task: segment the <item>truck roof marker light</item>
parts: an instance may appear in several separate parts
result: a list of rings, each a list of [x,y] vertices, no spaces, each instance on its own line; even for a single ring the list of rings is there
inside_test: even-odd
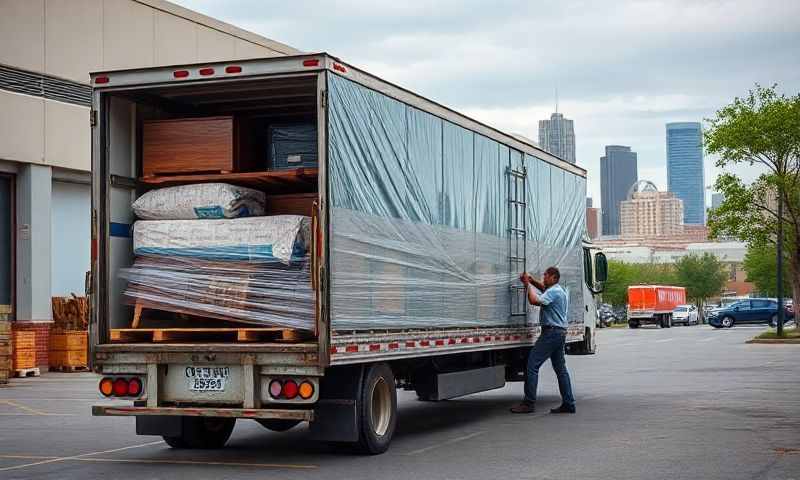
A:
[[[269,387],[269,393],[271,397],[276,399],[280,397],[283,388],[282,381],[275,379],[270,382]]]
[[[314,392],[314,387],[312,383],[306,380],[302,382],[299,386],[298,392],[300,397],[305,400],[309,399],[313,396]]]
[[[214,69],[209,67],[210,68],[201,68],[198,73],[203,76],[207,76],[212,75],[216,72],[215,71]]]
[[[97,76],[99,77],[95,77],[94,82],[96,84],[105,84],[109,83],[109,79],[110,80],[108,76]]]
[[[102,395],[106,397],[110,397],[113,393],[113,379],[105,377],[100,382],[98,387]]]
[[[346,73],[347,71],[346,67],[338,63],[334,63],[333,65],[333,69],[342,73]]]
[[[230,65],[225,68],[225,73],[230,74],[234,74],[241,73],[242,71],[242,67],[237,65]]]
[[[282,392],[284,397],[288,399],[294,399],[299,394],[299,389],[297,383],[293,380],[289,379],[284,382]]]
[[[302,62],[303,66],[306,67],[315,67],[319,66],[320,63],[319,59],[307,59]]]
[[[175,78],[186,78],[190,75],[188,70],[177,70],[173,72],[174,79]]]
[[[127,392],[128,396],[138,397],[142,392],[142,381],[138,378],[132,378],[128,381]]]
[[[125,379],[121,378],[117,378],[113,383],[113,392],[114,396],[122,397],[127,396],[128,392],[128,383]]]

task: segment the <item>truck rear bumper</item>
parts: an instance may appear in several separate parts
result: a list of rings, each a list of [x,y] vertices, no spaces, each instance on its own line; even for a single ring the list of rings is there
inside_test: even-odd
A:
[[[223,408],[183,407],[157,407],[153,408],[147,407],[123,406],[93,405],[92,410],[92,416],[188,416],[269,419],[276,419],[310,421],[314,421],[314,410],[310,409],[257,409]]]

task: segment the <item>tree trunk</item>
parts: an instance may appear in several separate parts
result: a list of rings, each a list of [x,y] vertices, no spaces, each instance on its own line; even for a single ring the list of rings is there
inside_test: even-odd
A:
[[[798,310],[800,307],[800,250],[796,249],[793,249],[790,264],[790,271],[791,279],[793,311],[795,316],[795,324],[797,327],[798,323],[796,318],[798,314]]]

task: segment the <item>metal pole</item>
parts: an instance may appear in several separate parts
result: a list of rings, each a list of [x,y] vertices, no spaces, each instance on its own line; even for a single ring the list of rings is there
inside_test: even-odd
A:
[[[777,302],[778,306],[777,317],[777,336],[783,336],[784,313],[783,288],[783,224],[782,220],[783,210],[783,204],[781,192],[778,192],[778,224],[777,247]]]

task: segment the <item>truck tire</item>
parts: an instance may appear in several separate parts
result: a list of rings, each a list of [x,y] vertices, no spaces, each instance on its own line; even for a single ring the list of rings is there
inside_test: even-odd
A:
[[[235,418],[201,417],[188,417],[182,417],[182,432],[180,436],[163,436],[164,441],[172,448],[181,449],[217,449],[223,447],[231,435],[235,424]]]
[[[666,329],[667,328],[671,328],[672,326],[672,315],[668,315],[670,314],[666,315],[665,314],[664,320]]]
[[[567,353],[574,355],[589,355],[597,353],[597,347],[596,340],[592,334],[591,329],[587,327],[585,330],[584,339],[580,342],[571,343],[567,345]]]
[[[357,405],[359,425],[359,438],[357,444],[357,448],[361,453],[373,455],[383,453],[388,449],[396,428],[397,418],[397,399],[394,375],[390,367],[385,363],[378,363],[366,367]]]
[[[640,327],[639,322],[635,321],[629,321],[628,324],[630,329],[635,329]]]
[[[289,430],[300,423],[302,422],[299,420],[269,419],[268,419],[258,419],[257,422],[269,430],[276,432],[284,432]]]

